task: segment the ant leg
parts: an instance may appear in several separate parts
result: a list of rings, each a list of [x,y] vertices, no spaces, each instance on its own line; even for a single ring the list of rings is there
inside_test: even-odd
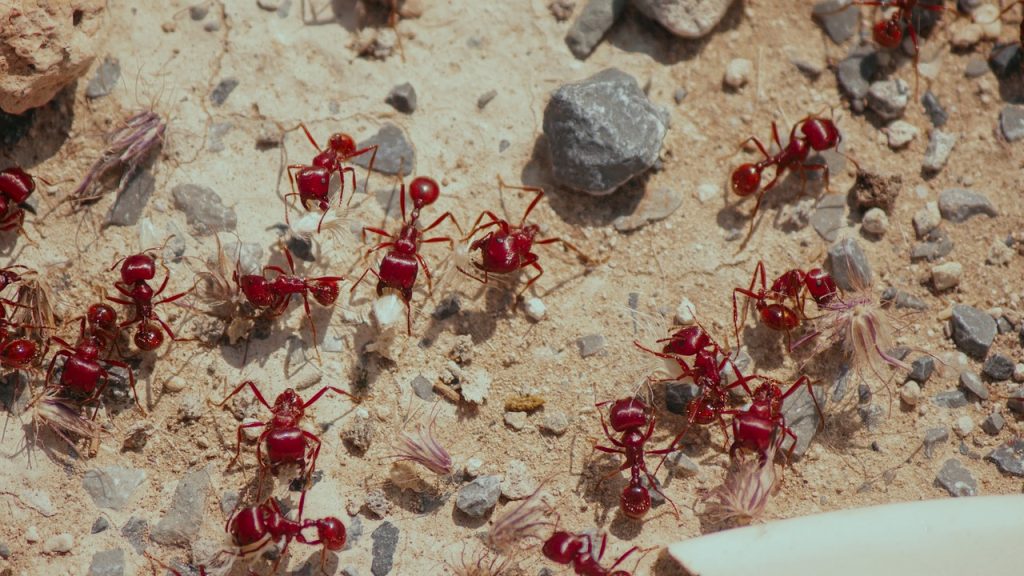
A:
[[[236,436],[237,436],[236,451],[234,456],[225,469],[230,469],[240,456],[240,452],[242,439],[243,430],[245,429],[266,426],[266,423],[262,422],[251,422],[249,423],[242,424],[237,427]],[[265,431],[260,437],[260,442],[261,442],[266,433]]]
[[[758,138],[754,137],[750,137],[740,143],[737,147],[737,151],[745,146],[748,142],[753,142],[760,152],[767,158],[771,158],[772,156]]]
[[[625,448],[625,445],[614,437],[608,428],[602,412],[599,411],[599,417],[601,421],[602,427],[607,438],[611,443],[617,447],[621,448]],[[594,449],[598,448],[596,445]]]
[[[240,384],[219,403],[216,404],[217,407],[221,407],[231,398],[247,386],[249,387],[259,402],[265,406],[268,410],[273,411],[272,407],[265,399],[253,380],[246,380]]]
[[[394,240],[394,235],[386,231],[379,228],[374,227],[370,227],[364,226],[362,230],[362,242],[365,243],[366,241],[366,233],[369,232]]]
[[[322,150],[304,123],[305,122],[300,122],[297,127],[302,129],[310,143],[314,146],[318,153],[323,151]]]
[[[530,287],[533,284],[543,275],[544,271],[537,261],[539,258],[531,253],[527,259],[528,261],[524,262],[522,267],[531,266],[537,270],[538,270],[538,274],[530,279],[517,295],[517,299],[521,299],[523,295]]]
[[[495,214],[488,210],[484,210],[478,217],[470,229],[470,232],[462,239],[467,240],[471,238],[480,231],[492,226],[498,225],[502,220]],[[488,224],[481,225],[481,222],[485,216],[489,217],[491,220]]]
[[[499,188],[499,192],[505,189],[512,189],[536,193],[536,195],[525,211],[520,221],[519,227],[522,227],[525,223],[529,215],[545,194],[544,190],[538,187],[508,185],[503,180],[499,174],[498,178]]]
[[[303,409],[307,409],[321,398],[326,392],[331,391],[342,395],[347,396],[355,401],[356,399],[352,394],[333,386],[325,386],[315,394],[307,401],[303,405]]]
[[[315,465],[323,442],[315,435],[305,430],[302,430],[303,437],[308,440],[316,443],[312,449],[309,458],[309,464],[308,471],[303,474],[304,478],[298,509],[298,514],[297,521],[301,522],[303,515],[305,495],[308,490],[308,485],[311,483],[313,474],[315,470]]]
[[[350,290],[350,295],[355,290],[358,285],[362,282],[365,277],[371,270],[370,268],[366,268],[363,273],[359,278],[353,285]]]
[[[369,176],[372,172],[379,146],[375,144],[366,148],[356,151],[351,155],[346,158],[346,160],[364,155],[365,153],[370,152],[371,156],[367,169],[366,177],[364,180],[364,189],[368,195],[369,192],[368,185]],[[355,189],[355,184],[354,180],[355,176],[353,170],[353,193]],[[350,194],[350,203],[352,198]]]
[[[454,215],[449,211],[440,216],[432,223],[428,226],[421,230],[421,233],[425,233],[431,230],[441,224],[445,219],[450,219],[455,226],[461,235],[463,233],[462,229]]]
[[[407,309],[407,335],[411,337],[411,304],[409,299],[403,297],[404,302]]]
[[[305,314],[309,323],[313,339],[313,345],[319,361],[323,360],[321,359],[317,343],[318,337],[316,327],[311,314],[311,310],[308,299],[308,292],[303,292],[303,302]]]
[[[614,573],[616,567],[620,565],[624,561],[631,555],[641,549],[637,546],[633,546],[623,554],[607,569],[609,573]]]
[[[115,360],[105,360],[106,363],[123,369],[127,371],[129,377],[129,381],[137,407],[141,410],[145,416],[146,410],[142,408],[137,395],[135,378],[131,367],[126,363]],[[105,370],[103,370],[104,377],[109,379],[109,373]]]

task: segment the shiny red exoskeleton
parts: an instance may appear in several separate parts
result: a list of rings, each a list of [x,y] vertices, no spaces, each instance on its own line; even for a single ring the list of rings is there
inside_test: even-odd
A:
[[[646,478],[652,488],[660,493],[673,507],[678,517],[678,511],[674,503],[664,495],[653,477],[646,469],[645,455],[661,455],[670,453],[672,448],[657,450],[645,450],[645,444],[653,434],[657,418],[648,414],[648,408],[644,402],[633,398],[625,398],[613,402],[608,414],[612,429],[621,434],[620,439],[616,439],[609,430],[607,423],[601,413],[602,426],[607,438],[615,447],[595,445],[594,449],[602,452],[623,454],[626,459],[617,471],[630,469],[630,479],[620,496],[620,508],[626,516],[636,519],[642,518],[651,508],[651,500],[648,490],[642,483],[642,475]]]
[[[808,294],[820,308],[836,300],[839,296],[839,290],[833,278],[826,272],[818,267],[805,272],[799,269],[793,269],[784,273],[774,280],[769,288],[766,279],[766,274],[763,262],[759,261],[751,278],[748,288],[735,288],[733,292],[733,316],[735,333],[738,340],[740,327],[744,325],[749,301],[753,299],[755,308],[762,323],[770,329],[785,332],[788,338],[791,331],[799,326],[802,320],[806,319],[805,305]],[[737,295],[746,298],[742,307],[742,315],[740,315]]]
[[[278,316],[283,313],[294,295],[302,295],[305,313],[309,322],[315,347],[317,340],[317,330],[312,318],[309,300],[310,293],[320,305],[327,307],[334,304],[340,292],[339,282],[344,278],[339,276],[326,276],[307,278],[296,275],[293,258],[289,250],[285,249],[284,253],[288,262],[290,273],[277,266],[267,266],[263,268],[264,275],[239,275],[235,272],[235,280],[248,301],[256,308],[267,310],[269,316]],[[265,277],[268,271],[277,274],[272,278]]]
[[[752,392],[750,405],[745,409],[725,412],[734,416],[732,426],[734,440],[730,448],[730,456],[735,457],[736,452],[741,449],[754,452],[762,461],[766,459],[774,436],[776,448],[780,448],[788,435],[793,441],[789,450],[790,458],[796,445],[797,436],[787,424],[782,409],[783,402],[803,385],[807,387],[820,414],[820,409],[808,376],[800,376],[784,393],[779,381],[761,376],[751,376],[762,381]]]
[[[371,154],[368,171],[372,170],[378,146],[374,145],[359,149],[352,136],[344,133],[335,133],[330,136],[326,150],[321,149],[304,124],[300,124],[308,139],[318,152],[314,157],[311,165],[297,164],[288,166],[287,170],[293,191],[285,196],[286,214],[286,222],[289,222],[288,198],[297,195],[303,207],[309,211],[311,203],[325,215],[331,204],[331,178],[333,173],[337,173],[340,181],[338,204],[341,204],[344,194],[345,176],[347,172],[351,177],[352,192],[356,191],[355,168],[343,164],[354,158],[369,153]],[[323,216],[317,229],[319,233]]]
[[[167,287],[170,274],[165,268],[166,275],[159,287],[155,292],[148,282],[156,276],[156,260],[145,251],[127,257],[115,263],[110,270],[114,270],[120,264],[121,280],[114,283],[115,289],[130,300],[107,296],[107,300],[131,307],[135,313],[132,318],[121,323],[120,328],[139,323],[133,339],[138,348],[145,351],[151,351],[160,347],[164,339],[164,331],[174,341],[185,340],[177,338],[168,324],[157,314],[155,308],[159,305],[176,301],[187,295],[189,290],[154,301]]]
[[[99,400],[109,381],[110,374],[103,364],[119,367],[127,372],[130,385],[136,405],[142,410],[137,394],[134,375],[130,366],[123,362],[109,358],[101,359],[102,353],[109,348],[116,338],[117,328],[116,312],[110,307],[103,304],[95,304],[90,307],[86,317],[81,318],[78,342],[73,346],[57,336],[50,336],[50,342],[58,344],[62,349],[56,352],[50,362],[45,379],[47,387],[67,391],[78,396],[86,396],[83,405],[96,404],[93,416],[97,414]],[[55,383],[52,378],[59,357],[65,358],[59,382]]]
[[[466,275],[486,284],[490,274],[509,274],[530,267],[536,270],[537,274],[528,280],[524,287],[518,292],[520,296],[543,275],[544,271],[539,262],[539,257],[531,251],[535,245],[560,243],[584,260],[590,260],[572,244],[560,238],[551,238],[537,239],[540,230],[538,225],[526,223],[530,214],[544,195],[544,190],[534,187],[515,187],[507,186],[499,179],[499,188],[514,188],[536,194],[520,219],[519,224],[514,226],[491,211],[485,211],[480,214],[466,238],[470,239],[478,233],[492,227],[497,227],[470,244],[470,252],[480,251],[480,259],[473,261],[473,266],[482,273],[481,277],[459,268]],[[481,224],[484,218],[490,219],[485,223]]]
[[[21,228],[24,221],[25,212],[19,205],[27,200],[36,188],[35,178],[19,167],[15,166],[0,171],[0,231],[7,231]]]
[[[309,545],[321,545],[321,569],[323,570],[328,551],[339,551],[344,548],[346,540],[346,530],[344,525],[338,518],[329,516],[314,520],[302,520],[300,512],[298,521],[289,520],[281,512],[276,501],[271,497],[258,505],[245,508],[235,513],[227,523],[226,530],[231,536],[234,544],[240,548],[240,554],[247,555],[264,548],[269,544],[284,544],[270,574],[276,573],[279,564],[286,555],[287,550],[292,540]],[[316,537],[307,537],[303,532],[315,528]]]
[[[274,475],[282,465],[298,465],[307,481],[312,476],[320,449],[321,442],[318,436],[301,428],[300,424],[307,408],[314,404],[328,391],[351,397],[349,393],[332,386],[322,388],[308,400],[304,402],[294,389],[288,388],[275,399],[273,406],[269,404],[253,381],[245,381],[240,384],[217,405],[222,406],[232,397],[246,387],[250,389],[257,400],[273,414],[269,421],[245,423],[238,426],[236,452],[228,467],[229,469],[239,457],[244,429],[261,427],[265,428],[257,440],[257,455],[261,478],[258,488],[262,488],[262,476],[268,470]],[[262,453],[265,442],[267,456],[265,461]]]
[[[11,329],[25,327],[25,325],[13,322],[9,319],[7,307],[22,307],[21,305],[5,297],[0,297],[0,367],[7,369],[20,370],[30,367],[36,358],[37,350],[36,343],[29,339],[12,337]],[[12,269],[25,267],[16,265],[0,270],[0,292],[10,284],[20,281],[21,276]]]
[[[353,286],[352,291],[362,282],[368,272],[372,272],[378,279],[376,290],[378,296],[382,296],[385,290],[395,291],[402,298],[407,310],[407,331],[411,336],[411,307],[412,293],[421,265],[428,283],[428,289],[432,286],[429,267],[419,252],[421,244],[444,242],[455,245],[451,237],[425,237],[426,233],[435,228],[448,219],[461,231],[457,221],[452,213],[447,211],[423,229],[418,228],[418,217],[422,208],[434,203],[440,195],[440,187],[434,179],[420,176],[412,180],[408,189],[408,195],[413,204],[413,209],[407,218],[405,201],[406,189],[403,181],[400,192],[400,203],[403,223],[397,236],[381,228],[364,227],[362,232],[363,240],[368,232],[390,239],[377,245],[367,251],[366,256],[377,250],[388,249],[377,270],[368,267]]]
[[[884,9],[895,8],[889,17],[879,21],[872,27],[872,36],[876,43],[885,48],[898,48],[903,39],[905,26],[914,48],[914,54],[915,74],[919,58],[918,31],[912,16],[915,8],[935,12],[943,12],[942,0],[937,0],[937,3],[929,0],[853,0],[852,4],[856,5],[880,7]]]
[[[608,568],[601,567],[600,562],[605,552],[607,540],[607,535],[602,535],[600,547],[595,548],[592,537],[586,534],[575,534],[563,531],[556,531],[542,544],[542,552],[545,557],[558,564],[565,565],[571,564],[576,575],[581,576],[631,576],[631,572],[615,569],[627,558],[640,549],[635,546],[631,548],[623,554]]]

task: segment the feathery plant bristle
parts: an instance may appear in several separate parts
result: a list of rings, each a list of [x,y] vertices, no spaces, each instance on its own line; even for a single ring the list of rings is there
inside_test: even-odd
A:
[[[467,557],[465,547],[457,562],[445,562],[448,568],[454,576],[502,576],[508,573],[511,565],[511,559],[502,555],[493,553],[482,547],[476,547]]]
[[[493,549],[501,553],[505,553],[516,548],[519,543],[531,538],[543,540],[539,530],[552,524],[547,518],[550,509],[542,500],[541,488],[539,488],[529,497],[513,506],[505,513],[496,519],[487,536],[487,543]]]
[[[48,390],[31,405],[31,419],[36,426],[43,425],[51,429],[67,443],[77,453],[75,443],[69,435],[85,439],[93,439],[99,435],[100,427],[93,421],[82,415],[79,408],[66,399],[59,397],[57,392],[53,390]]]
[[[452,458],[444,447],[440,444],[435,435],[435,428],[436,418],[432,417],[426,426],[418,422],[415,433],[403,432],[397,452],[393,457],[398,461],[407,461],[419,464],[435,474],[442,476],[448,476],[452,474],[453,468]]]
[[[120,193],[151,151],[159,146],[163,141],[167,123],[153,110],[143,110],[127,119],[122,127],[108,135],[108,143],[101,156],[92,166],[80,184],[69,197],[75,202],[82,203],[95,199],[98,195],[90,194],[97,180],[112,168],[120,166],[124,169],[117,186],[116,193]]]
[[[823,342],[815,349],[814,354],[834,345],[839,346],[855,371],[869,370],[881,379],[886,379],[885,372],[887,368],[909,371],[911,366],[889,353],[895,347],[892,323],[886,308],[875,299],[868,287],[839,298],[821,307],[824,314],[816,321],[817,331],[824,335]]]
[[[764,458],[750,457],[734,460],[731,464],[722,485],[711,491],[709,497],[713,499],[705,505],[705,514],[716,523],[726,525],[747,525],[761,517],[769,498],[775,491],[777,478],[774,463],[777,444],[772,442]]]

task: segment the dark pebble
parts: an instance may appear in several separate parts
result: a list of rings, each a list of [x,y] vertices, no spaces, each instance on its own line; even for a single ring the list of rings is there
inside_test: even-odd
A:
[[[372,552],[373,556],[371,568],[371,573],[375,576],[383,576],[391,572],[393,565],[394,558],[399,538],[399,528],[390,522],[385,521],[370,534],[373,541]]]
[[[938,473],[935,480],[936,484],[946,489],[954,497],[977,496],[977,482],[968,469],[966,469],[956,458],[951,458],[945,462],[943,466]]]
[[[148,523],[144,519],[132,516],[121,529],[122,536],[130,543],[137,553],[141,555],[147,548],[145,537],[148,530]]]
[[[963,352],[976,359],[984,359],[987,354],[996,334],[995,320],[988,313],[968,305],[958,304],[953,307],[951,322],[953,340],[958,348]]]
[[[1001,446],[994,450],[985,457],[988,460],[995,463],[1000,470],[1005,473],[1020,477],[1024,477],[1024,438],[1018,438]]]
[[[304,238],[296,236],[290,236],[286,242],[287,247],[294,257],[302,261],[311,262],[315,261],[315,256],[313,252],[312,240],[308,238]]]
[[[923,260],[932,261],[937,260],[951,253],[954,247],[954,243],[947,233],[941,228],[935,228],[927,233],[921,242],[916,242],[911,251],[911,261]]]
[[[221,106],[227,99],[232,92],[239,84],[239,80],[234,78],[227,78],[220,81],[210,95],[210,99],[214,106]]]
[[[1005,317],[1001,317],[996,319],[997,329],[998,334],[1004,334],[1008,333],[1013,332],[1014,329],[1012,324]]]
[[[416,110],[417,106],[417,95],[415,89],[410,83],[406,82],[393,88],[385,99],[385,102],[401,113],[410,114]]]
[[[872,403],[858,407],[858,412],[861,419],[864,424],[869,431],[876,431],[884,423],[886,416],[886,410],[877,404]]]
[[[995,75],[1001,78],[1007,78],[1014,74],[1019,74],[1021,66],[1021,47],[1018,41],[1013,43],[995,46],[992,51],[989,58],[989,64]]]
[[[119,226],[133,226],[137,224],[149,199],[155,190],[155,180],[148,170],[139,170],[130,180],[123,191],[117,197],[108,212],[106,218],[106,225]]]
[[[478,109],[483,110],[497,95],[497,91],[493,89],[485,93],[480,96],[477,101],[477,105]]]
[[[96,534],[102,532],[106,530],[110,527],[110,524],[106,517],[101,516],[96,519],[92,525],[91,530],[91,534]]]
[[[816,3],[812,9],[812,15],[833,42],[838,45],[845,42],[856,34],[860,18],[860,11],[857,7],[852,5],[846,0],[823,0]]]
[[[860,384],[858,387],[858,403],[863,405],[869,403],[872,397],[872,393],[870,387],[866,384]]]
[[[696,384],[690,383],[671,382],[666,385],[665,395],[666,401],[666,409],[670,412],[680,415],[686,415],[689,403],[695,398],[700,395],[700,389]]]
[[[576,58],[580,60],[586,59],[593,51],[624,10],[629,1],[625,0],[588,0],[588,1],[572,24],[565,38],[566,45]]]
[[[980,427],[988,434],[994,436],[999,434],[1006,422],[1005,418],[998,412],[993,412],[981,423]]]
[[[1019,415],[1024,417],[1024,387],[1020,387],[1009,394],[1007,402],[1008,408]]]
[[[402,175],[409,176],[415,168],[415,152],[402,129],[393,123],[387,123],[380,128],[377,133],[358,144],[360,149],[374,145],[378,146],[373,168],[377,172],[390,175],[398,175],[400,170]],[[372,155],[367,153],[351,159],[352,163],[367,169]]]
[[[908,378],[922,384],[926,383],[934,371],[935,365],[935,360],[930,356],[923,356],[916,359],[912,362],[911,369]]]
[[[1009,380],[1013,374],[1014,366],[1014,361],[1005,355],[997,353],[988,357],[983,366],[983,373],[994,381],[999,382]]]
[[[436,399],[436,395],[433,391],[432,383],[422,375],[418,375],[411,381],[410,385],[416,396],[425,401],[432,402]]]
[[[938,127],[944,126],[948,120],[948,112],[943,108],[936,95],[929,90],[921,97],[921,102],[933,126]]]
[[[926,432],[923,441],[925,457],[932,458],[935,448],[941,443],[948,441],[949,437],[949,430],[945,426],[928,429]]]
[[[959,408],[967,405],[968,403],[967,399],[963,391],[959,390],[948,390],[935,395],[932,398],[933,403],[939,406],[950,408]]]

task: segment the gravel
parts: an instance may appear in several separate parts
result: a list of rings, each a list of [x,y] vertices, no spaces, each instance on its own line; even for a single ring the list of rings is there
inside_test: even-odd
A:
[[[945,426],[928,429],[924,436],[923,443],[925,456],[932,459],[935,449],[939,444],[947,442],[949,439],[949,431]]]
[[[683,194],[677,187],[649,187],[645,192],[643,197],[631,214],[616,217],[612,223],[616,230],[623,232],[630,232],[641,228],[653,222],[665,219],[678,209],[683,204]]]
[[[590,55],[622,13],[628,3],[628,0],[589,0],[571,26],[565,38],[566,45],[576,58],[583,60]]]
[[[106,215],[105,225],[112,226],[133,226],[138,223],[143,211],[155,189],[155,179],[147,169],[142,169],[132,176],[125,188],[117,197]]]
[[[228,78],[221,80],[211,93],[210,95],[210,99],[213,104],[218,107],[224,104],[224,103],[239,84],[239,80],[235,78]]]
[[[520,431],[526,428],[529,424],[527,414],[522,412],[505,412],[503,419],[507,426],[516,431]]]
[[[960,408],[966,406],[968,403],[967,399],[963,391],[959,390],[948,390],[937,394],[932,397],[932,401],[935,405],[952,409]]]
[[[942,228],[935,228],[928,233],[923,239],[923,241],[915,243],[911,251],[911,261],[923,260],[932,261],[937,260],[951,253],[954,247],[954,243],[947,233]]]
[[[199,235],[207,235],[213,233],[225,231],[234,231],[237,224],[237,217],[234,209],[224,205],[221,196],[208,187],[189,184],[182,184],[174,187],[172,191],[175,207],[184,212],[193,232]]]
[[[82,481],[83,487],[90,496],[97,507],[115,510],[121,510],[130,500],[135,490],[145,482],[147,476],[145,470],[118,466],[110,466],[99,469],[86,470]]]
[[[908,379],[900,389],[900,397],[902,401],[908,405],[913,406],[918,404],[922,398],[922,394],[920,386],[916,381]]]
[[[690,458],[682,450],[676,450],[668,455],[665,461],[665,466],[675,475],[686,477],[696,476],[700,471],[700,466]]]
[[[987,386],[980,378],[977,373],[970,371],[965,371],[960,374],[959,382],[961,387],[975,396],[982,400],[987,400],[991,397]]]
[[[946,489],[953,497],[972,496],[977,496],[977,482],[968,470],[955,458],[951,458],[945,462],[937,474],[935,481],[937,485]]]
[[[658,22],[672,33],[683,38],[700,38],[710,33],[724,16],[735,0],[632,0],[632,5],[641,12]]]
[[[867,430],[871,432],[878,430],[884,422],[886,418],[886,410],[881,406],[875,403],[872,403],[858,408],[858,413]]]
[[[937,202],[931,201],[914,213],[913,220],[916,236],[922,239],[940,225],[942,216],[939,210]]]
[[[563,435],[567,430],[569,426],[569,421],[567,415],[561,411],[556,410],[551,412],[545,413],[539,427],[541,429],[557,436]]]
[[[123,576],[125,572],[125,565],[124,550],[118,548],[94,553],[89,569],[88,576]]]
[[[374,145],[378,146],[373,166],[374,171],[384,174],[393,175],[398,175],[400,170],[402,175],[409,176],[415,168],[415,152],[402,129],[393,123],[386,123],[372,136],[358,144],[359,150]],[[368,169],[372,154],[366,153],[351,159],[351,163]]]
[[[902,120],[897,120],[887,125],[883,130],[887,137],[888,146],[895,150],[903,148],[910,144],[918,135],[919,131],[917,127],[910,123]]]
[[[134,516],[132,516],[121,529],[121,534],[132,546],[137,554],[142,554],[145,550],[147,546],[145,535],[148,528],[148,523],[144,519]]]
[[[153,529],[151,539],[158,543],[166,545],[187,545],[197,536],[205,515],[205,502],[211,488],[211,479],[207,467],[189,472],[178,483],[169,510]]]
[[[958,304],[953,307],[951,321],[953,339],[957,347],[963,352],[972,357],[980,360],[985,358],[996,334],[996,322],[988,313],[968,305]]]
[[[921,384],[926,383],[933,373],[935,368],[935,360],[930,356],[923,356],[914,360],[911,365],[911,370],[907,377]]]
[[[942,218],[957,223],[963,222],[975,215],[983,214],[994,217],[999,213],[986,196],[967,189],[957,188],[943,190],[939,195],[938,205]]]
[[[476,104],[478,109],[481,110],[485,109],[486,107],[498,94],[497,90],[492,89],[480,95],[477,100]]]
[[[872,47],[860,47],[852,50],[836,67],[837,80],[843,91],[851,100],[851,107],[857,112],[862,112],[865,107],[865,99],[870,88],[870,83],[880,67],[878,55]]]
[[[942,170],[946,164],[953,149],[958,139],[956,134],[945,132],[936,128],[931,131],[929,138],[929,142],[927,146],[922,164],[922,169],[928,173],[936,173]]]
[[[933,285],[937,291],[944,291],[958,286],[963,273],[963,266],[958,262],[954,261],[950,261],[932,267],[931,271],[932,281]]]
[[[995,74],[1000,78],[1007,78],[1015,74],[1018,74],[1021,67],[1021,47],[1019,42],[1015,41],[1009,44],[999,45],[994,46],[989,58],[989,64]]]
[[[63,554],[71,551],[74,545],[74,540],[71,534],[67,533],[62,533],[51,537],[44,541],[42,547],[44,553],[54,553]]]
[[[372,551],[373,558],[371,568],[371,573],[375,576],[383,576],[390,573],[393,567],[394,557],[397,547],[400,533],[398,527],[389,522],[385,521],[371,533],[371,538],[373,542]]]
[[[1015,364],[1013,360],[1004,354],[998,353],[992,355],[987,358],[983,366],[983,373],[994,381],[999,382],[1010,380],[1013,374]]]
[[[880,208],[870,208],[864,215],[862,222],[862,229],[867,233],[877,236],[882,236],[888,231],[889,225],[889,220],[884,210]]]
[[[897,309],[926,310],[929,308],[927,304],[919,298],[909,293],[890,287],[884,290],[881,296],[882,302],[892,302]]]
[[[546,314],[546,307],[544,303],[540,298],[532,297],[528,297],[523,302],[522,306],[527,318],[533,322],[539,322],[545,318]]]
[[[606,340],[604,336],[600,334],[591,334],[578,338],[576,342],[581,358],[587,358],[602,353],[606,350]]]
[[[1005,473],[1020,477],[1024,477],[1024,438],[1018,438],[1002,445],[986,455],[985,459],[995,463],[1000,470]]]
[[[965,77],[971,79],[981,77],[988,73],[989,69],[987,62],[984,59],[977,57],[969,59],[965,67],[964,73]]]
[[[848,291],[871,286],[873,278],[871,268],[857,240],[852,238],[847,238],[835,243],[829,248],[828,253],[831,274],[837,285],[842,289]]]
[[[993,412],[987,416],[980,426],[983,431],[992,436],[998,435],[1006,424],[1005,418],[998,412]]]
[[[409,82],[394,86],[385,99],[385,102],[401,113],[407,114],[411,114],[417,109],[417,95],[415,89]]]
[[[867,106],[884,120],[894,120],[903,116],[910,99],[910,89],[908,84],[901,79],[887,80],[871,83],[867,95]]]
[[[1010,410],[1021,416],[1024,416],[1024,386],[1013,391],[1008,395],[1007,406]]]
[[[85,91],[86,98],[95,99],[106,96],[116,87],[121,75],[119,61],[115,58],[107,56],[97,69],[95,74],[89,81]]]
[[[954,424],[953,428],[959,438],[965,438],[973,431],[974,427],[973,419],[967,415],[963,415],[958,417]]]
[[[410,385],[416,396],[421,399],[428,402],[432,402],[436,399],[436,395],[433,391],[433,386],[430,380],[429,380],[422,375],[418,375],[411,381]]]
[[[501,492],[501,477],[492,475],[480,477],[462,487],[457,494],[456,507],[470,517],[481,518],[491,511],[496,504]]]
[[[692,383],[671,382],[666,385],[665,397],[666,401],[666,409],[670,412],[680,415],[686,415],[686,411],[690,401],[700,395],[700,389],[697,385]]]
[[[667,113],[655,107],[646,97],[635,78],[615,68],[610,68],[579,82],[564,85],[553,92],[544,112],[543,129],[547,142],[553,175],[558,184],[595,195],[609,195],[630,179],[648,170],[657,161],[667,129]]]
[[[1014,105],[1007,105],[1002,110],[1000,114],[1000,129],[1005,139],[1010,142],[1014,142],[1024,137],[1024,106]]]
[[[841,44],[853,37],[857,33],[860,16],[860,11],[847,0],[823,0],[816,3],[812,10],[813,17],[835,44]]]
[[[930,121],[934,127],[942,127],[947,123],[949,117],[947,112],[942,105],[935,94],[928,90],[924,94],[920,100]]]
[[[839,232],[846,224],[847,203],[846,194],[828,194],[821,198],[809,219],[811,225],[823,240],[830,242],[836,241]]]
[[[746,59],[738,58],[732,60],[727,64],[723,79],[723,83],[727,88],[735,91],[740,89],[748,83],[753,73],[753,63]]]

